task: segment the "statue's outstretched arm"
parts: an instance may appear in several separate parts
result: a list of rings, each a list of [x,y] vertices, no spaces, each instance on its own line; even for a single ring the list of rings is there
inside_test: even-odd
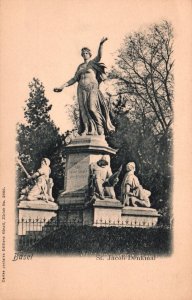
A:
[[[77,82],[77,79],[75,75],[73,78],[68,81],[64,84],[62,86],[63,88],[66,87],[70,86]]]
[[[98,53],[97,56],[93,59],[98,62],[101,60],[103,48],[103,44],[109,39],[107,37],[103,37],[100,42],[98,50]]]
[[[74,84],[77,80],[77,79],[78,78],[74,77],[59,87],[58,88],[54,88],[54,90],[52,91],[57,92],[61,92],[64,88]]]
[[[53,91],[56,92],[61,92],[64,88],[72,85],[78,81],[78,79],[77,72],[76,72],[73,78],[72,78],[68,81],[59,87],[58,88],[54,88]],[[77,70],[78,72],[78,69]]]

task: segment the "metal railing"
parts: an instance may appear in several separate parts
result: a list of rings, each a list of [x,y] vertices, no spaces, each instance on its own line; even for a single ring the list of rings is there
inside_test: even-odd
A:
[[[113,221],[109,219],[110,220],[106,220],[101,219],[97,220],[96,220],[93,225],[99,227],[109,227],[113,226],[118,227],[136,227],[143,228],[156,226],[157,221],[149,220],[151,221],[146,221],[130,220],[122,221],[118,219],[118,220]]]
[[[17,220],[17,234],[20,235],[26,235],[30,232],[41,232],[45,226],[45,224],[47,229],[49,226],[54,227],[52,226],[57,226],[57,219],[52,220],[47,220],[46,218],[40,219],[41,218],[31,219],[32,218],[26,219],[22,218],[22,219]]]
[[[117,227],[124,228],[128,227],[133,228],[152,228],[150,227],[158,228],[171,229],[171,226],[160,225],[155,222],[151,221],[147,221],[125,220],[126,221],[117,220],[113,221],[109,219],[107,220],[103,219],[99,219],[94,222],[94,224],[83,224],[82,220],[76,219],[64,220],[60,220],[56,217],[49,220],[37,218],[38,219],[23,219],[17,220],[18,232],[17,231],[16,246],[17,250],[26,250],[46,236],[47,236],[57,229],[68,226],[80,226],[87,225],[95,227]]]
[[[16,246],[17,250],[24,250],[28,249],[37,242],[54,231],[65,226],[79,226],[83,225],[81,221],[77,219],[65,220],[60,220],[56,217],[53,217],[53,218],[49,220],[37,218],[35,219],[26,219],[22,218],[17,220],[17,227],[16,242]]]

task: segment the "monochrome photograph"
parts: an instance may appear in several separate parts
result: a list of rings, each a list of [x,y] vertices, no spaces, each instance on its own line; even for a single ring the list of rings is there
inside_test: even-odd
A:
[[[161,299],[160,289],[161,283],[165,290],[165,299],[190,299],[189,276],[186,281],[183,273],[190,274],[190,266],[188,246],[191,240],[186,238],[190,230],[190,168],[191,158],[190,117],[191,107],[190,100],[191,56],[190,22],[191,2],[186,0],[181,4],[178,0],[158,1],[119,1],[55,0],[23,0],[9,1],[1,0],[2,27],[1,134],[1,168],[2,280],[3,299],[94,299],[154,299],[149,281],[154,288],[158,277],[159,283],[154,298]],[[178,281],[184,289],[184,295],[173,290]],[[182,272],[177,264],[185,253]],[[136,283],[142,280],[143,290],[137,292]],[[130,281],[127,287],[131,290],[124,294],[121,288],[125,289],[126,281]],[[92,293],[94,282],[99,292]],[[121,275],[108,280],[117,272]],[[62,281],[67,286],[62,292]],[[41,284],[40,292],[34,288]],[[14,286],[7,291],[12,281]],[[83,279],[89,287],[84,286]]]

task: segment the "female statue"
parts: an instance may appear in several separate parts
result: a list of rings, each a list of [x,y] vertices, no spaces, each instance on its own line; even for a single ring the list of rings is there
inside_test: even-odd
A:
[[[78,98],[79,107],[80,115],[80,122],[79,134],[100,135],[106,134],[111,131],[114,131],[114,127],[111,122],[107,105],[106,105],[104,97],[99,89],[99,85],[104,78],[105,72],[105,65],[99,62],[102,56],[102,50],[104,42],[107,41],[107,38],[103,38],[100,43],[97,56],[93,59],[91,59],[92,54],[89,48],[82,48],[81,52],[84,62],[78,66],[77,70],[73,78],[64,84],[60,87],[53,90],[56,92],[61,92],[64,88],[74,84],[74,83],[78,82],[77,94]]]

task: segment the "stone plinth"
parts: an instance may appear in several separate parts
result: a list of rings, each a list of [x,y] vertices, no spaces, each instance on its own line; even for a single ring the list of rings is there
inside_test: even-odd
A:
[[[77,204],[77,205],[81,204],[83,206],[87,199],[87,192],[89,176],[90,165],[96,162],[105,154],[109,155],[111,154],[115,154],[117,151],[109,147],[106,141],[104,136],[79,136],[72,140],[70,144],[65,148],[66,156],[66,163],[64,183],[64,191],[59,194],[58,201],[59,205],[61,206]]]
[[[156,225],[158,220],[159,215],[156,209],[139,207],[131,207],[127,206],[122,209],[122,214],[121,218],[123,226],[128,227],[141,227],[143,228],[152,227]]]
[[[99,154],[116,154],[117,150],[110,148],[107,143],[104,135],[88,135],[84,136],[79,136],[73,139],[72,140],[70,144],[65,148],[66,153],[88,153]]]
[[[75,203],[77,204],[62,204],[58,212],[58,216],[59,224],[62,225],[83,225],[83,215],[84,205]]]
[[[56,203],[52,202],[48,202],[48,203],[42,200],[38,200],[36,201],[20,201],[19,205],[17,206],[18,210],[18,234],[20,235],[24,235],[29,231],[42,231],[43,228],[47,222],[57,215],[58,206]]]
[[[104,226],[114,226],[114,224],[119,224],[117,223],[121,221],[121,216],[122,206],[121,202],[115,199],[108,199],[106,198],[105,200],[101,200],[97,199],[93,205],[93,211],[94,209],[93,216],[93,226],[99,226],[97,227]]]
[[[69,204],[63,205],[62,209],[59,212],[59,219],[61,223],[74,225],[76,224],[83,225],[96,226],[100,227],[101,226],[114,226],[114,222],[117,226],[119,220],[120,222],[121,220],[121,214],[122,206],[121,202],[115,199],[111,199],[107,198],[105,200],[101,200],[97,199],[93,205],[89,207],[82,206],[77,204]]]
[[[143,228],[154,227],[157,223],[159,215],[157,210],[151,208],[133,207],[123,207],[122,203],[115,199],[109,199],[101,200],[97,199],[93,205],[92,210],[90,209],[84,211],[84,225],[90,225],[100,227],[107,227],[111,226],[120,227],[141,227]]]

